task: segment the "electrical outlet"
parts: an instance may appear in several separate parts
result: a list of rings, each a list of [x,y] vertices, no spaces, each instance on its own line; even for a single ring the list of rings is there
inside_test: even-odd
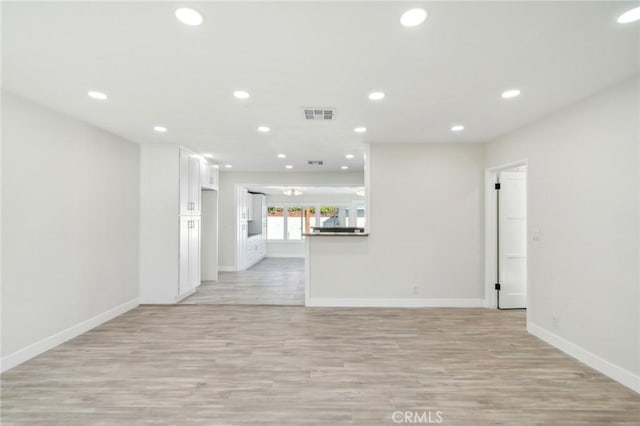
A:
[[[419,293],[419,287],[418,285],[414,285],[413,288],[413,295],[418,295]]]
[[[540,229],[534,229],[531,234],[532,240],[532,241],[537,242],[541,241],[542,238]]]
[[[555,314],[552,318],[552,325],[554,329],[558,329],[560,325],[560,317],[556,315]]]

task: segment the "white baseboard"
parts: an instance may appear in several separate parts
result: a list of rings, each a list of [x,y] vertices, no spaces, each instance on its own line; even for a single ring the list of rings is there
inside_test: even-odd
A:
[[[4,372],[59,345],[80,335],[132,309],[138,306],[138,299],[136,298],[86,320],[67,329],[61,331],[10,354],[2,358],[0,367],[0,371]]]
[[[406,308],[437,307],[484,307],[484,299],[450,298],[431,298],[427,299],[423,298],[315,298],[311,297],[306,300],[305,306],[312,307],[373,307]]]
[[[531,334],[571,356],[616,381],[639,393],[640,393],[640,376],[635,375],[631,372],[620,367],[561,337],[530,321],[527,322],[527,331]]]
[[[235,272],[236,270],[235,266],[219,266],[218,269],[219,272]]]

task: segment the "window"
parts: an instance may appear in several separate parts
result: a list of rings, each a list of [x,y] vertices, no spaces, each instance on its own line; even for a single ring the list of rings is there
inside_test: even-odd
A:
[[[272,240],[283,240],[285,233],[285,221],[284,208],[276,206],[270,206],[267,210],[267,239]]]
[[[302,232],[303,228],[302,224],[303,216],[302,207],[298,206],[289,206],[287,210],[287,232],[286,230],[288,240],[302,240]]]
[[[365,215],[364,209],[360,203],[354,202],[350,205],[335,205],[331,206],[284,204],[267,206],[267,240],[279,240],[302,241],[305,233],[312,233],[314,227],[346,227],[351,226],[364,227]]]
[[[320,221],[322,227],[346,227],[347,225],[346,214],[347,210],[346,208],[330,206],[321,206],[320,209]]]

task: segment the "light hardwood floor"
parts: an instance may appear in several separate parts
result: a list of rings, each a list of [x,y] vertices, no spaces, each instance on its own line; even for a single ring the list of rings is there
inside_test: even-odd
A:
[[[2,425],[351,425],[391,425],[393,411],[431,411],[434,421],[439,410],[446,425],[587,425],[640,424],[640,396],[526,333],[523,312],[476,309],[351,309],[268,306],[179,305],[166,307],[146,306],[137,308],[2,375]]]
[[[304,258],[265,258],[248,270],[237,272],[219,272],[219,280],[214,282],[203,282],[193,295],[181,302],[183,304],[216,304],[267,305],[304,305]]]

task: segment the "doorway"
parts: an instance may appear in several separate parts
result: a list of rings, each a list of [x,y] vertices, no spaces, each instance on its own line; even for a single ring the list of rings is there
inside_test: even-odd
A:
[[[500,309],[526,309],[528,288],[527,277],[527,162],[524,161],[486,170],[485,207],[485,306]]]

